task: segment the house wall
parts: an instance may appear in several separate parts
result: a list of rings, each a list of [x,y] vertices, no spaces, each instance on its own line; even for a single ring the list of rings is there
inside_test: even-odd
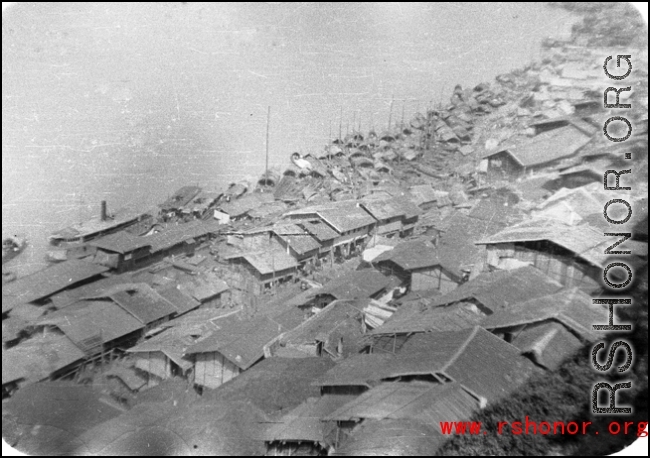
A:
[[[372,226],[367,226],[352,231],[348,231],[343,233],[336,239],[335,239],[333,244],[335,247],[341,245],[348,244],[358,238],[367,236],[370,232]]]
[[[321,246],[319,252],[319,256],[323,257],[330,254],[332,250],[333,246],[333,240],[329,240],[329,241],[320,242]]]
[[[378,270],[385,275],[390,275],[395,276],[400,279],[401,283],[406,285],[410,285],[411,281],[411,277],[410,273],[405,271],[401,267],[389,260],[379,262],[376,266],[377,270]]]
[[[283,216],[283,219],[294,221],[307,221],[320,220],[322,221],[320,217],[317,213],[310,213],[306,214],[288,215]]]
[[[67,259],[78,259],[83,258],[89,256],[93,256],[97,252],[97,248],[93,246],[86,244],[82,244],[78,245],[73,245],[65,248]]]
[[[120,255],[120,263],[118,271],[123,272],[129,270],[134,269],[140,264],[148,261],[152,254],[149,247],[143,247],[133,252],[122,255]]]
[[[401,217],[397,217],[382,221],[377,224],[377,234],[380,235],[390,234],[400,232],[402,229],[402,224]]]
[[[293,268],[262,275],[258,272],[251,266],[252,270],[259,281],[264,284],[268,284],[272,282],[285,281],[291,280],[295,276],[296,272],[296,268]]]
[[[87,234],[80,238],[80,242],[88,242],[120,231],[124,229],[134,225],[139,222],[151,218],[147,215],[142,215],[138,217],[131,220],[126,221],[122,223],[100,231]]]
[[[563,187],[572,189],[584,186],[594,182],[601,182],[603,177],[592,172],[585,171],[583,172],[575,173],[564,175],[557,179],[554,183],[557,189],[559,189]]]
[[[279,442],[267,443],[267,451],[265,456],[322,456],[324,453],[324,449],[318,444],[314,442],[300,442],[298,441],[290,442],[283,441]]]
[[[158,251],[145,258],[138,259],[134,267],[141,268],[147,265],[161,261],[170,256],[181,255],[189,255],[193,254],[195,249],[196,249],[197,243],[191,243],[181,242],[166,249]]]
[[[553,252],[552,245],[546,242],[533,242],[525,244],[495,244],[487,246],[489,264],[498,267],[499,260],[508,258],[530,263],[537,268],[566,287],[577,287],[586,292],[591,292],[600,287],[599,280],[601,272],[597,267],[589,265],[568,254]]]
[[[507,152],[502,152],[488,158],[488,167],[487,172],[488,180],[496,180],[512,178],[516,178],[520,176],[524,173],[524,168],[518,164],[516,162]]]
[[[438,289],[444,294],[453,290],[458,286],[458,282],[456,281],[442,269],[437,266],[433,268],[423,269],[412,273],[411,278],[411,291],[419,291],[431,289]]]
[[[199,386],[214,389],[231,380],[240,374],[241,370],[218,352],[212,352],[210,353],[201,353],[195,355],[195,376],[194,383]]]
[[[412,235],[414,231],[415,226],[418,220],[418,216],[414,216],[416,217],[402,219],[404,220],[402,222],[401,235],[403,236]]]
[[[157,351],[155,352],[144,352],[136,354],[135,367],[150,374],[154,375],[162,380],[166,380],[172,376],[172,364],[168,357],[161,352]]]

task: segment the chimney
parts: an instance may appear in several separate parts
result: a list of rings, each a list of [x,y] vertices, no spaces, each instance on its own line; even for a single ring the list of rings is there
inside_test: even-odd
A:
[[[105,221],[108,219],[107,206],[107,202],[104,200],[102,200],[101,203],[101,221]]]

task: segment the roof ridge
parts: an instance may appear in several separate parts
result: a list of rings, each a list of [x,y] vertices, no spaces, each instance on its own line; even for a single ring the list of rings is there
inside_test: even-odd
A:
[[[470,335],[455,353],[447,362],[447,363],[440,368],[437,372],[445,372],[449,366],[454,363],[463,352],[479,331],[480,326],[476,325],[472,330],[472,332]]]

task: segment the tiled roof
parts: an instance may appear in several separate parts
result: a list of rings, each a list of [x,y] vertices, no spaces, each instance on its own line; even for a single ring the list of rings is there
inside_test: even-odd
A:
[[[480,325],[487,329],[498,329],[551,320],[559,322],[586,341],[592,340],[598,336],[597,332],[593,331],[592,324],[607,323],[608,314],[607,309],[600,305],[593,305],[591,297],[575,288],[555,293],[522,301],[509,307],[507,311],[502,311],[485,318]]]
[[[488,235],[494,234],[503,228],[507,224],[501,221],[489,220],[482,220],[470,217],[458,212],[457,212],[436,227],[445,232],[437,246],[438,256],[447,268],[457,275],[462,275],[463,270],[466,270],[479,261],[482,252],[482,248],[476,246],[474,242]]]
[[[602,177],[598,183],[593,183],[589,185],[571,189],[564,188],[560,189],[539,205],[538,205],[533,213],[534,217],[550,218],[564,220],[566,217],[562,211],[558,211],[558,206],[562,206],[578,214],[581,218],[585,218],[591,215],[596,214],[600,215],[600,221],[606,222],[602,216],[603,210],[603,205],[611,199],[611,195],[602,189]],[[608,215],[613,219],[621,219],[627,215],[627,209],[613,207],[608,210]],[[631,203],[635,201],[635,197],[627,192],[622,192],[617,197],[622,198]],[[598,171],[601,178],[607,168],[604,167]]]
[[[521,166],[526,167],[539,165],[573,155],[581,148],[589,142],[590,137],[574,126],[570,125],[561,128],[539,134],[531,139],[522,140],[513,146],[507,146],[496,151],[489,153],[483,157],[489,157],[505,151],[517,161]]]
[[[237,217],[245,215],[245,214],[260,207],[265,203],[273,202],[274,198],[273,195],[269,193],[252,193],[226,203],[222,203],[221,206],[222,211],[233,217]]]
[[[258,439],[262,426],[270,419],[257,409],[246,402],[230,402],[222,399],[208,402],[203,398],[197,401],[180,402],[178,406],[171,402],[151,402],[139,404],[118,417],[103,423],[85,432],[76,440],[75,454],[91,456],[102,455],[120,456],[132,454],[139,455],[161,455],[182,456],[202,451],[209,450],[209,454],[231,456],[259,456],[264,454],[264,442]]]
[[[21,445],[27,445],[23,438],[16,446],[26,452],[33,450],[35,445],[46,456],[51,454],[43,451],[50,450],[52,455],[57,454],[69,454],[64,449],[73,450],[75,440],[69,440],[79,435],[91,428],[122,414],[123,410],[98,388],[63,382],[44,382],[22,387],[3,403],[3,411],[12,421],[22,425],[27,425],[31,431],[29,441],[36,441],[34,445],[25,449]],[[56,430],[56,436],[59,440],[52,440],[52,430]]]
[[[157,290],[158,292],[164,299],[175,307],[179,314],[183,314],[200,306],[200,302],[192,297],[184,293],[174,286],[171,286],[164,289]]]
[[[176,191],[168,200],[164,202],[159,205],[164,211],[174,210],[179,209],[185,206],[201,192],[201,188],[196,186],[185,186]]]
[[[156,321],[162,318],[171,316],[177,313],[177,309],[150,286],[145,283],[133,283],[131,284],[123,284],[111,287],[98,294],[96,298],[110,298],[122,308],[146,325]]]
[[[101,301],[83,301],[72,305],[64,309],[47,315],[40,319],[38,323],[42,325],[55,325],[69,338],[83,349],[91,350],[97,347],[130,334],[143,328],[143,323],[113,302]]]
[[[603,267],[607,256],[602,253],[611,243],[608,239],[604,239],[601,232],[587,226],[577,227],[564,224],[558,221],[547,219],[534,219],[513,226],[503,230],[489,237],[478,240],[476,244],[488,245],[504,243],[539,241],[550,241],[572,252],[576,255],[594,266]]]
[[[472,328],[483,320],[485,316],[474,304],[459,304],[448,307],[423,307],[416,303],[401,305],[386,323],[370,332],[371,335],[382,335],[409,334],[418,332],[449,331]]]
[[[356,353],[360,348],[356,344],[362,336],[363,305],[357,303],[353,301],[334,301],[317,314],[283,336],[280,341],[284,344],[297,346],[319,342],[323,342],[325,350],[332,355],[336,355],[339,338],[343,338],[344,346],[344,355],[352,352]]]
[[[274,228],[273,232],[300,255],[306,254],[319,249],[321,244],[308,232],[296,224],[282,224],[282,225]]]
[[[574,355],[584,346],[584,342],[560,323],[556,322],[545,322],[538,325],[528,326],[516,335],[511,343],[521,350],[522,354],[532,357],[533,361],[542,366],[550,370],[555,370],[568,358]]]
[[[411,241],[400,243],[391,250],[381,254],[373,260],[373,263],[379,263],[387,261],[391,261],[406,271],[411,271],[431,267],[443,265],[441,259],[439,259],[437,250],[432,246],[423,240]],[[451,269],[455,268],[452,263]]]
[[[23,303],[19,298],[12,296],[5,295],[3,290],[2,301],[2,314],[4,314],[10,312],[14,308],[19,305]],[[6,285],[3,285],[3,289],[4,287]]]
[[[215,297],[230,289],[227,283],[213,275],[208,276],[202,276],[191,280],[191,281],[183,283],[179,285],[180,293],[191,297],[200,302],[204,302]]]
[[[326,204],[298,209],[285,214],[285,216],[291,217],[298,216],[310,217],[312,215],[316,215],[335,229],[338,233],[342,233],[353,230],[358,229],[375,224],[376,220],[365,211],[360,206],[356,201],[342,201],[340,202],[331,202]]]
[[[382,420],[387,419],[393,419],[420,420],[429,424],[439,427],[440,422],[469,420],[472,415],[479,407],[479,400],[470,394],[458,383],[402,382],[384,382],[364,393],[352,401],[344,405],[323,419],[329,421],[356,421],[368,419]]]
[[[104,221],[98,216],[82,223],[79,223],[64,229],[55,232],[48,237],[51,239],[57,239],[68,240],[80,237],[86,237],[103,231],[107,231],[136,221],[144,214],[127,210],[117,212],[113,217]]]
[[[520,350],[480,327],[470,330],[417,334],[407,341],[396,356],[401,356],[393,372],[406,374],[415,372],[418,368],[430,370],[436,368],[462,385],[491,402],[512,394],[531,374],[532,366],[529,361],[520,355]]]
[[[312,386],[311,382],[336,365],[331,359],[319,357],[295,358],[271,357],[260,362],[213,392],[204,393],[202,400],[219,399],[228,399],[234,401],[242,401],[260,408],[267,413],[277,415],[279,411],[289,412],[311,397],[319,397],[320,393],[317,387]]]
[[[183,207],[183,211],[190,212],[203,212],[209,208],[223,193],[217,192],[212,192],[202,191],[191,200],[188,204]]]
[[[2,351],[2,385],[22,379],[30,382],[38,382],[48,377],[53,373],[83,359],[86,355],[66,336],[50,334],[36,336],[20,343],[14,347]]]
[[[180,224],[176,226],[171,226],[163,232],[144,238],[151,246],[152,253],[154,253],[171,248],[181,243],[186,242],[192,243],[195,238],[202,237],[208,234],[219,232],[218,226],[213,224],[197,220],[188,223]]]
[[[419,205],[426,203],[435,202],[439,195],[430,185],[417,185],[410,188],[410,192],[414,197],[414,202]]]
[[[442,296],[431,299],[430,306],[434,307],[451,304],[456,302],[474,299],[493,312],[503,309],[507,309],[512,305],[531,298],[555,293],[561,289],[562,285],[549,277],[535,267],[530,266],[508,271],[499,271],[484,273]]]
[[[264,347],[281,334],[294,328],[302,321],[302,312],[296,309],[293,313],[295,319],[292,320],[285,316],[282,324],[272,317],[261,316],[245,321],[238,321],[232,320],[204,340],[189,348],[186,353],[188,354],[217,352],[221,354],[244,371],[264,357]]]
[[[343,361],[313,384],[320,386],[374,386],[380,381],[405,376],[435,374],[442,374],[462,384],[490,401],[510,393],[527,378],[531,369],[530,363],[521,356],[517,348],[479,327],[457,331],[423,333],[412,336],[401,348],[397,354],[374,354],[353,356]]]
[[[298,267],[298,262],[291,256],[282,250],[272,250],[270,251],[246,254],[242,257],[262,275],[266,275],[276,272],[281,272]]]
[[[504,223],[509,223],[514,219],[521,219],[521,212],[515,205],[509,205],[498,199],[482,199],[476,203],[468,215],[473,218],[485,221],[494,221]]]
[[[108,268],[94,264],[79,260],[69,260],[52,266],[25,277],[21,277],[13,282],[3,285],[3,295],[10,296],[21,302],[30,302],[46,298],[60,291],[75,285],[80,282],[96,276],[109,270]]]
[[[345,205],[338,205],[334,208],[322,210],[318,212],[322,219],[332,226],[340,233],[342,233],[370,226],[376,223],[375,219],[354,203],[349,204],[345,201]]]
[[[8,319],[2,320],[2,340],[3,344],[19,338],[22,331],[28,327],[30,323],[24,320],[19,318],[9,317]]]
[[[392,218],[405,216],[406,211],[400,204],[399,202],[393,199],[365,199],[361,202],[361,206],[367,211],[376,219],[380,221]]]
[[[188,348],[194,345],[197,341],[193,336],[194,331],[190,328],[182,327],[174,327],[163,332],[127,350],[128,353],[138,353],[161,352],[170,359],[182,369],[187,370],[192,367],[192,362],[190,358],[184,356]]]
[[[395,360],[395,356],[391,354],[358,354],[350,357],[340,362],[333,368],[313,382],[313,386],[362,386],[371,387],[381,380],[386,374],[388,366]]]
[[[52,296],[51,299],[56,308],[60,309],[70,305],[83,299],[95,297],[101,292],[112,286],[135,282],[131,273],[124,273],[117,275],[113,275],[98,279],[90,283],[84,284],[75,288],[62,291]]]
[[[144,247],[150,246],[149,238],[135,236],[125,231],[121,231],[107,236],[106,236],[94,241],[90,242],[91,245],[104,250],[124,254],[129,253]]]
[[[547,119],[543,119],[529,124],[529,126],[534,127],[538,127],[546,125],[553,124],[563,123],[570,124],[581,131],[586,135],[593,135],[598,129],[597,127],[581,118],[574,115],[567,115],[565,116],[554,117]]]
[[[298,224],[303,227],[318,240],[322,242],[331,240],[336,239],[339,235],[336,231],[326,224],[319,221],[302,221]]]
[[[437,432],[437,426],[416,420],[367,420],[356,429],[353,435],[340,446],[331,456],[393,456],[397,455],[412,456],[429,456],[443,444],[448,438]]]
[[[328,424],[321,420],[350,400],[348,396],[326,395],[319,398],[309,398],[300,405],[274,423],[263,435],[264,440],[268,442],[280,441],[299,442],[308,441],[325,445],[332,440],[336,429],[336,424]]]
[[[377,271],[372,269],[362,269],[364,270],[354,271],[339,277],[325,284],[316,294],[320,295],[330,294],[337,299],[351,299],[368,298],[378,293],[391,284],[391,279]]]

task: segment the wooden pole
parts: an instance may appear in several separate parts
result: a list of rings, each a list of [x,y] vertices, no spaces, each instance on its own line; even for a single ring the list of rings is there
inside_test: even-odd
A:
[[[331,145],[332,139],[332,122],[330,118],[329,127],[329,133],[328,142],[328,146]]]
[[[269,134],[270,124],[271,106],[268,106],[267,116],[266,141],[266,147],[265,170],[265,184],[268,180],[269,168]]]
[[[342,120],[343,112],[343,108],[341,105],[340,111],[340,115],[339,132],[339,140],[342,140]]]
[[[390,130],[392,122],[392,115],[394,100],[394,94],[391,99],[391,102],[389,111],[388,130]]]

